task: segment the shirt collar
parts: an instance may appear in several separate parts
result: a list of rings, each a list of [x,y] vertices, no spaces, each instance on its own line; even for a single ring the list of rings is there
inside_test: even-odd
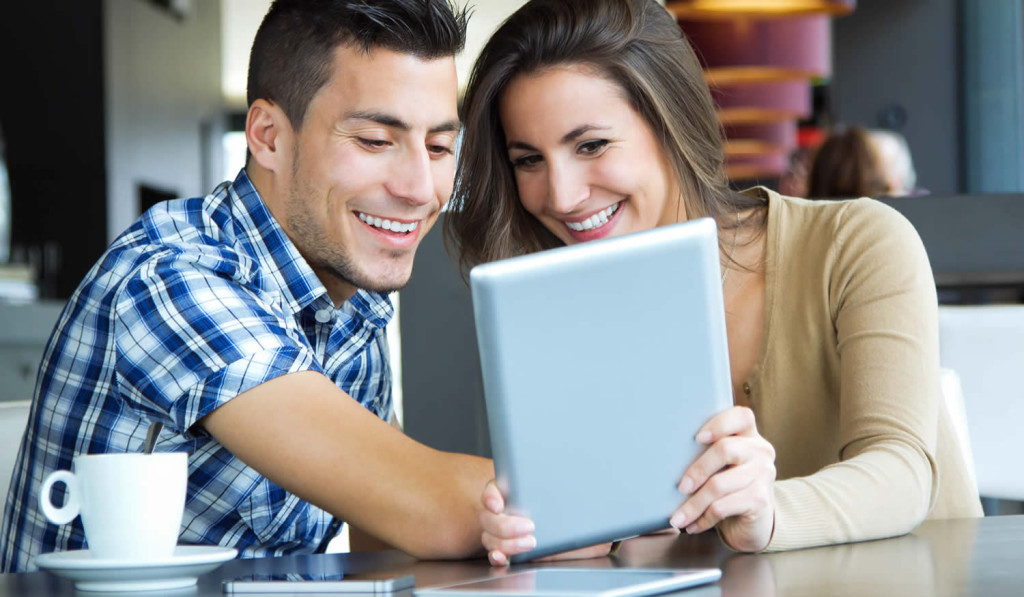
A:
[[[229,198],[239,226],[238,237],[246,252],[258,262],[264,275],[271,277],[286,296],[282,296],[285,305],[294,315],[305,309],[315,310],[334,307],[326,289],[272,214],[243,168],[229,188]],[[393,316],[394,308],[388,296],[383,294],[361,289],[348,301],[356,315],[377,327],[385,327]]]

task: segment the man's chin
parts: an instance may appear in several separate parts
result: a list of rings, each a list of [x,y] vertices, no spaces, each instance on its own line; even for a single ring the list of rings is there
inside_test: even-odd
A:
[[[359,289],[382,294],[387,294],[401,290],[406,286],[411,276],[411,267],[407,271],[401,272],[396,272],[392,271],[382,274],[374,275],[367,272],[360,272],[359,274],[346,276],[339,276],[344,279],[351,285]]]

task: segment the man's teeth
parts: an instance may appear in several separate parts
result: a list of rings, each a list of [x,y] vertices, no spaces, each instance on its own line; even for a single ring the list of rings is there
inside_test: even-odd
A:
[[[418,227],[418,222],[404,223],[387,219],[382,219],[378,217],[368,216],[360,212],[358,216],[361,221],[375,227],[394,232],[404,233],[408,233],[414,230]]]
[[[591,230],[602,226],[608,222],[610,218],[618,209],[621,204],[617,203],[580,222],[565,222],[566,226],[572,230],[579,231]]]

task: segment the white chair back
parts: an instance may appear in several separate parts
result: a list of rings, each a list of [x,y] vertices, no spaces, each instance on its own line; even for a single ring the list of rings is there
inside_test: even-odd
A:
[[[16,461],[18,451],[27,423],[31,405],[31,401],[26,400],[22,401],[6,401],[0,402],[0,497],[0,511],[6,502],[7,492]]]
[[[963,397],[960,379],[957,373],[951,369],[943,368],[940,371],[940,385],[945,406],[950,416],[960,450],[966,464],[967,474],[972,486],[977,487],[977,480],[975,466]]]
[[[964,410],[979,491],[981,497],[1024,501],[1024,462],[1021,457],[1024,440],[1020,430],[1024,419],[1024,386],[1019,379],[1024,367],[1024,305],[1004,305],[1000,306],[943,306],[939,308],[940,362],[942,367],[954,370],[959,377],[962,390]]]

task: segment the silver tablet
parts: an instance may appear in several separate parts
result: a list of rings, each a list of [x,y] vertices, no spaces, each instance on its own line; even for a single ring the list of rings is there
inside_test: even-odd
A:
[[[470,276],[487,411],[497,481],[511,512],[526,515],[535,522],[536,549],[511,559],[516,562],[669,527],[669,517],[685,499],[676,488],[686,468],[703,449],[693,438],[709,417],[733,405],[716,226],[709,218],[629,235],[566,247],[474,267]]]
[[[722,576],[718,568],[669,570],[623,569],[542,568],[517,572],[435,588],[416,589],[413,594],[418,597],[561,597],[576,596],[599,597],[619,597],[652,595],[715,582]]]

